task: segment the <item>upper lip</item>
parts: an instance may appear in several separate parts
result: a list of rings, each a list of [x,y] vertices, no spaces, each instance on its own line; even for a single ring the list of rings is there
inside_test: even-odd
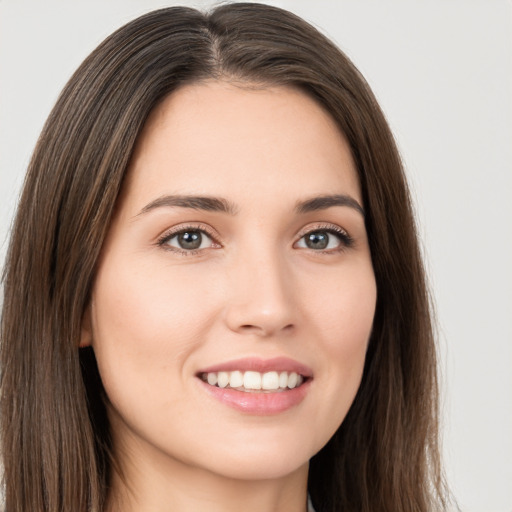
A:
[[[306,365],[287,357],[278,357],[267,359],[252,357],[247,357],[216,364],[199,370],[198,374],[209,373],[214,373],[224,371],[255,371],[261,373],[276,371],[280,372],[284,371],[289,372],[294,372],[305,377],[313,377],[312,369]]]

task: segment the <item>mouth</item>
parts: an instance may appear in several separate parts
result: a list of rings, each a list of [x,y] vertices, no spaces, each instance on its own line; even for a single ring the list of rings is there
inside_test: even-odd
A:
[[[296,372],[280,371],[270,371],[263,373],[255,371],[246,371],[237,370],[233,371],[205,372],[200,374],[200,379],[212,386],[230,389],[248,393],[265,393],[282,392],[297,388],[303,384],[308,378]]]
[[[255,358],[248,358],[224,363],[200,370],[196,375],[204,390],[217,401],[244,413],[260,415],[271,415],[280,413],[300,404],[308,393],[313,376],[312,370],[308,367],[289,358],[281,357],[267,360]]]

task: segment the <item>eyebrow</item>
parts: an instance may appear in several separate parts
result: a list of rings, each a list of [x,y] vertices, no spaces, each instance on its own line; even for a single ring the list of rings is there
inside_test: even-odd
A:
[[[215,212],[226,213],[235,216],[239,209],[231,202],[223,198],[206,196],[184,195],[164,195],[152,201],[142,208],[137,217],[144,214],[161,207],[176,207]],[[300,214],[323,210],[336,206],[349,207],[355,210],[364,217],[365,213],[363,208],[353,197],[343,194],[329,195],[319,196],[297,202],[295,207],[295,211]]]
[[[327,195],[315,197],[297,203],[295,208],[297,212],[302,214],[327,209],[336,206],[349,207],[355,210],[365,218],[365,212],[363,208],[359,203],[359,202],[349,195],[341,194],[336,194],[334,195]]]
[[[237,211],[235,205],[225,199],[205,196],[177,195],[166,195],[158,198],[149,203],[141,210],[137,216],[141,215],[160,207],[178,207],[199,210],[226,213],[231,215],[235,215]]]

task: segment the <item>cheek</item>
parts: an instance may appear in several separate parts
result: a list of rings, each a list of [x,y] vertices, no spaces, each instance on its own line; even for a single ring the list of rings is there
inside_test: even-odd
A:
[[[124,348],[127,343],[133,343],[134,348],[145,352],[145,348],[154,341],[166,340],[166,346],[173,346],[175,342],[186,341],[188,337],[194,338],[196,331],[200,326],[197,319],[201,317],[200,309],[205,309],[204,290],[199,284],[201,280],[191,281],[189,274],[175,272],[171,274],[164,268],[159,269],[133,261],[125,264],[105,266],[98,274],[93,294],[93,303],[97,330],[97,334],[101,334],[102,329],[108,329],[108,339],[113,342],[122,343]],[[178,331],[180,336],[175,336]]]
[[[347,280],[344,287],[338,294],[338,308],[330,310],[331,331],[326,341],[327,351],[332,357],[334,362],[332,366],[338,375],[346,375],[348,379],[355,380],[354,384],[358,387],[362,372],[375,311],[376,297],[376,288],[373,273],[357,279],[354,275],[352,283]]]
[[[92,303],[93,345],[104,386],[111,399],[126,393],[127,388],[133,387],[136,394],[151,395],[155,389],[171,389],[179,380],[188,356],[203,340],[205,332],[215,315],[210,301],[206,300],[204,290],[185,276],[175,273],[171,280],[164,268],[160,269],[134,261],[124,264],[118,260],[116,265],[108,264],[101,267],[96,278]]]
[[[327,432],[326,438],[332,436],[344,419],[354,399],[360,384],[365,360],[366,352],[373,322],[376,300],[376,285],[371,265],[346,273],[338,278],[326,281],[323,292],[318,290],[309,296],[310,303],[316,302],[316,306],[310,310],[316,312],[310,323],[314,325],[318,334],[315,338],[318,344],[316,355],[320,366],[323,370],[315,384],[321,388],[323,399],[317,406],[316,420],[313,426],[313,430]]]
[[[375,311],[377,290],[372,267],[369,262],[363,265],[348,266],[344,271],[323,280],[323,286],[311,287],[307,295],[308,306],[306,308],[313,314],[312,322],[316,327],[325,352],[334,358],[333,362],[345,365],[344,360],[352,355],[356,356],[361,353],[365,353],[372,326]]]

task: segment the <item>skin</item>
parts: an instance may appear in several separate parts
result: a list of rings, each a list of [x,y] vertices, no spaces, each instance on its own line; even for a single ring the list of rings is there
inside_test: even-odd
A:
[[[220,82],[209,82],[182,87],[154,110],[140,136],[102,253],[89,309],[84,317],[82,347],[92,343],[109,402],[108,411],[114,438],[114,451],[124,477],[115,472],[108,509],[128,511],[305,511],[308,461],[328,441],[344,419],[359,386],[375,308],[376,288],[363,215],[354,206],[336,206],[298,213],[296,203],[318,196],[345,194],[362,206],[360,186],[348,145],[330,116],[313,99],[289,87],[257,88]],[[271,358],[284,355],[310,367],[314,374],[303,402],[279,414],[261,415],[240,412],[209,396],[197,375],[199,369],[243,357]],[[147,209],[147,205],[163,196],[175,194],[223,198],[233,206],[233,213],[163,205]],[[209,231],[198,251],[184,251],[168,232],[181,229]],[[306,246],[304,234],[318,230],[330,240],[327,251]],[[325,230],[335,228],[349,234],[352,244]]]

